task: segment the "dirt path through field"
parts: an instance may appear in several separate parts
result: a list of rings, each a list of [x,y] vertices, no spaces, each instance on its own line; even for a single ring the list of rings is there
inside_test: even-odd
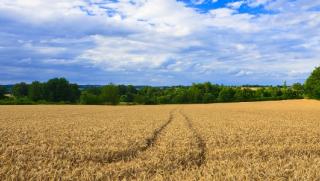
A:
[[[115,165],[115,164],[106,166],[111,170],[108,173],[108,179],[127,179],[144,178],[149,179],[154,178],[169,179],[170,173],[172,174],[178,171],[192,169],[196,169],[205,163],[206,153],[205,143],[193,127],[190,119],[180,111],[173,111],[171,118],[172,120],[157,134],[159,138],[152,140],[152,147],[143,153],[139,153],[135,159],[124,164]],[[112,170],[118,170],[116,172],[112,172]]]

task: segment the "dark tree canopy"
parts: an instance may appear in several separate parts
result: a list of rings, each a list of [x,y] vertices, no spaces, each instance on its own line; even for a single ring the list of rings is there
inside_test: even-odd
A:
[[[33,83],[29,85],[29,90],[28,97],[33,101],[45,100],[46,98],[46,88],[45,84],[41,83],[37,81],[33,81],[35,82],[31,82]]]
[[[6,88],[4,86],[0,86],[0,99],[4,99],[5,97],[6,92]]]
[[[78,85],[74,84],[70,84],[65,78],[53,78],[55,79],[50,79],[46,84],[46,96],[48,101],[53,102],[58,102],[63,101],[70,102],[74,102],[78,100],[80,96],[80,93]]]
[[[26,83],[22,82],[21,83],[15,84],[12,89],[12,92],[15,97],[20,98],[28,96],[28,85]]]
[[[47,82],[42,83],[37,81],[32,82],[30,85],[23,83],[15,84],[12,89],[12,92],[15,98],[18,99],[24,98],[33,101],[38,102],[36,101],[58,102],[70,102],[74,103],[74,102],[78,101],[81,93],[77,84],[71,84],[64,78],[53,78],[55,79],[51,79]]]
[[[320,99],[320,67],[317,67],[311,74],[307,80],[306,79],[305,86],[305,91],[306,95],[310,98]]]

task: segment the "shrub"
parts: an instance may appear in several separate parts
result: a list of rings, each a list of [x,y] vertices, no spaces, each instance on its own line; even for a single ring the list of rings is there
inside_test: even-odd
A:
[[[80,97],[80,103],[83,104],[94,105],[99,104],[103,104],[103,102],[100,96],[92,94],[87,92],[83,92]]]

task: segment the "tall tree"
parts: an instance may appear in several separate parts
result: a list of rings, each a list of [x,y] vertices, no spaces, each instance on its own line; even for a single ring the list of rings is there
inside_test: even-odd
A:
[[[70,84],[65,78],[53,78],[55,79],[50,79],[46,84],[46,88],[47,100],[53,102],[67,101],[68,102],[74,102],[79,99],[80,95],[80,91],[79,90],[78,85],[74,84]]]
[[[316,67],[315,69],[308,78],[305,83],[305,89],[306,95],[310,98],[320,99],[320,67]]]
[[[80,98],[81,92],[79,89],[79,86],[76,84],[69,84],[69,94],[68,101],[73,102],[75,102]]]
[[[28,85],[26,83],[22,82],[21,83],[15,84],[12,89],[12,92],[15,97],[19,98],[28,96]]]
[[[33,81],[35,82],[31,82],[33,83],[29,85],[28,97],[33,101],[35,101],[44,100],[45,98],[45,84],[41,83],[37,81]]]

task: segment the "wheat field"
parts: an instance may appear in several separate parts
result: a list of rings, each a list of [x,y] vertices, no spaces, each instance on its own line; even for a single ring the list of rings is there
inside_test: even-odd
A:
[[[292,100],[286,101],[192,105],[130,106],[43,106],[0,106],[0,180],[320,180],[320,102],[311,100]]]

